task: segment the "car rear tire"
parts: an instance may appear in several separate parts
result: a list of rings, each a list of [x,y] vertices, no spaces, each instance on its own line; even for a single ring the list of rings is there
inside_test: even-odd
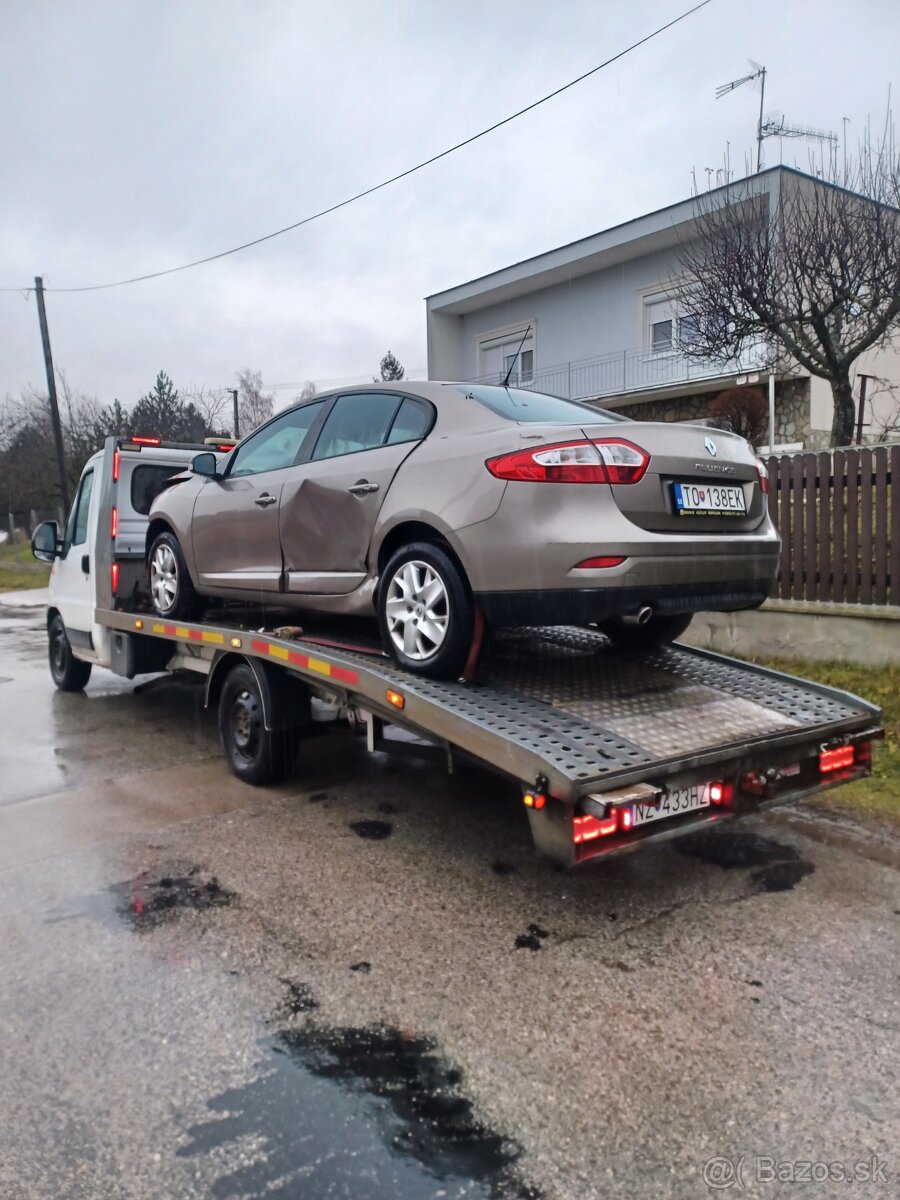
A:
[[[159,616],[170,619],[191,620],[198,612],[202,606],[193,586],[177,537],[171,531],[164,531],[158,535],[152,544],[148,558],[149,590],[154,610]]]
[[[633,625],[625,624],[618,620],[604,622],[599,625],[600,630],[616,644],[624,649],[648,649],[677,640],[688,628],[693,618],[693,614],[682,614],[678,615],[653,615],[642,625]]]
[[[469,586],[459,567],[445,550],[436,544],[421,542],[402,547],[393,554],[382,573],[377,596],[377,613],[383,646],[399,665],[414,674],[437,679],[458,678],[464,669],[474,636],[475,610]]]
[[[278,782],[291,776],[295,770],[299,731],[295,728],[269,730],[265,728],[263,702],[259,684],[253,670],[244,663],[231,669],[221,688],[218,710],[218,726],[221,743],[232,772],[241,780],[255,786]]]
[[[61,691],[72,692],[83,690],[90,679],[92,664],[76,659],[72,653],[64,623],[60,615],[56,614],[48,625],[48,652],[50,671],[56,687]]]

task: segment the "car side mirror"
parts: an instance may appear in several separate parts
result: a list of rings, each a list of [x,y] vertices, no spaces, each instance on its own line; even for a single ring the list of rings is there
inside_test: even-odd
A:
[[[190,468],[192,473],[208,477],[212,479],[221,478],[218,469],[218,462],[216,456],[210,452],[204,452],[194,456],[191,461]]]
[[[54,521],[45,521],[38,525],[34,530],[31,541],[32,554],[38,560],[51,563],[58,557],[61,548],[59,538],[58,524]]]

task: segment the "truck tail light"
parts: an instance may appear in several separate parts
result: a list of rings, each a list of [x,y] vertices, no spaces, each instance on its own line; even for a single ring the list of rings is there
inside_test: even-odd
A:
[[[119,564],[115,561],[111,566],[111,591],[113,596],[117,595],[119,579]]]
[[[644,476],[651,458],[645,451],[631,443],[621,439],[589,440],[585,439],[522,450],[487,460],[485,465],[492,475],[503,480],[530,482],[635,484]]]
[[[113,506],[111,510],[110,535],[112,539],[116,539],[118,532],[118,516],[117,507]]]
[[[118,449],[115,449],[113,459],[112,478],[114,482],[117,482],[119,478],[120,468],[120,453]]]
[[[134,444],[150,446],[160,446],[161,441],[160,437],[142,436],[132,436],[129,440]]]
[[[573,820],[573,839],[576,845],[615,833],[617,829],[617,819],[614,811],[611,817],[599,819],[591,815],[575,816]]]
[[[826,774],[852,766],[855,762],[855,748],[851,745],[821,750],[819,757],[819,769],[821,774]]]

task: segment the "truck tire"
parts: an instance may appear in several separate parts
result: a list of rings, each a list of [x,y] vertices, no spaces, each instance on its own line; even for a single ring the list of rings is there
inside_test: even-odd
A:
[[[391,556],[382,573],[377,596],[377,615],[384,648],[398,664],[411,673],[437,679],[457,679],[465,666],[473,640],[475,625],[475,610],[468,583],[457,564],[444,549],[436,544],[421,542],[402,547]]]
[[[218,707],[218,726],[221,743],[231,769],[239,779],[254,786],[281,781],[293,774],[300,732],[295,728],[269,730],[265,728],[262,697],[256,675],[245,662],[231,668],[222,685]]]
[[[189,621],[202,610],[202,600],[197,596],[177,537],[167,530],[159,534],[153,542],[148,557],[149,590],[154,611],[163,618]]]
[[[62,617],[57,612],[48,625],[48,637],[49,645],[48,652],[50,671],[56,687],[62,691],[71,692],[83,690],[90,678],[92,667],[91,663],[81,661],[73,656]]]
[[[627,625],[615,620],[600,623],[599,628],[616,645],[624,649],[635,650],[651,649],[656,646],[667,644],[677,639],[687,630],[693,618],[693,614],[681,614],[679,615],[654,615],[642,625]]]

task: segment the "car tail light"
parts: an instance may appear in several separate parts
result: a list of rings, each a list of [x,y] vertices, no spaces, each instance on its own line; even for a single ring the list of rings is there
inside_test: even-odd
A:
[[[600,556],[583,560],[575,565],[574,569],[606,569],[615,567],[621,565],[625,560],[625,556]]]
[[[769,490],[769,473],[767,468],[760,458],[756,457],[756,467],[760,489],[763,494],[768,494]]]
[[[853,745],[847,745],[820,751],[819,764],[820,773],[825,774],[852,766],[855,761],[855,751]]]
[[[630,484],[638,482],[646,472],[651,457],[637,446],[620,439],[584,440],[553,444],[519,451],[487,460],[486,465],[491,474],[500,479],[533,482]]]

